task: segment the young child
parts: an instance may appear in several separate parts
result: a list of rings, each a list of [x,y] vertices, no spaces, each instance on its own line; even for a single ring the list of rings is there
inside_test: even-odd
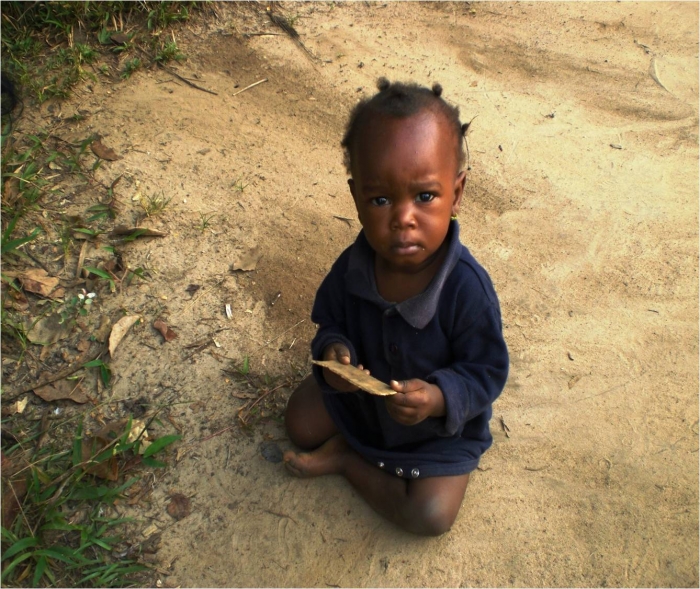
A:
[[[341,254],[318,290],[311,318],[320,327],[312,343],[312,358],[357,365],[398,392],[395,396],[379,397],[365,393],[325,368],[314,366],[314,373],[292,393],[286,411],[286,427],[291,441],[306,453],[286,452],[285,467],[300,478],[340,473],[376,511],[411,533],[440,536],[451,528],[463,500],[470,474],[492,442],[489,426],[493,403],[505,385],[508,369],[507,349],[503,339],[499,303],[488,275],[460,242],[456,218],[465,184],[463,137],[467,127],[459,121],[459,111],[441,98],[442,87],[427,88],[379,79],[379,93],[354,107],[343,141],[349,186],[363,228],[354,244]]]

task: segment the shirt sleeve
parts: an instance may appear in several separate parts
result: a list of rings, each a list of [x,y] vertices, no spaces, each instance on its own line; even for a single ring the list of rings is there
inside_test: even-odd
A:
[[[351,356],[351,364],[356,365],[358,361],[355,348],[349,338],[346,323],[346,308],[347,296],[344,279],[347,268],[347,249],[335,263],[317,291],[311,317],[313,322],[318,325],[317,333],[311,343],[312,359],[317,360],[322,360],[323,351],[329,345],[335,343],[341,343],[347,347]],[[339,392],[326,384],[321,367],[313,365],[312,370],[318,384],[323,392],[334,393]]]
[[[444,421],[444,436],[461,435],[466,423],[488,409],[503,390],[507,378],[509,362],[507,349],[502,333],[502,324],[498,302],[491,301],[475,315],[464,310],[464,306],[457,304],[456,309],[455,331],[451,343],[454,360],[451,364],[430,374],[426,380],[440,387],[444,397],[446,414]]]

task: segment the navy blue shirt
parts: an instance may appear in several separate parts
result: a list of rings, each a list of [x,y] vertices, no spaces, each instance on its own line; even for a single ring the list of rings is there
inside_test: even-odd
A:
[[[388,302],[379,295],[374,276],[374,252],[361,231],[354,244],[342,253],[318,289],[311,318],[320,327],[312,343],[313,359],[322,359],[323,350],[330,344],[340,342],[349,348],[353,365],[360,363],[382,382],[418,378],[437,385],[445,396],[445,417],[430,417],[415,425],[405,426],[393,420],[386,409],[385,399],[362,392],[340,393],[326,384],[320,367],[314,366],[314,375],[323,392],[325,405],[336,425],[351,446],[366,459],[400,476],[411,478],[463,474],[475,469],[482,454],[492,443],[489,425],[492,404],[504,387],[508,372],[508,352],[503,338],[499,303],[489,276],[460,242],[458,223],[452,220],[448,237],[448,252],[441,267],[425,291],[400,303]]]

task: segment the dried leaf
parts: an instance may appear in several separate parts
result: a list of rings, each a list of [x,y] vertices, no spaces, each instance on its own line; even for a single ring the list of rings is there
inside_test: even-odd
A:
[[[182,494],[177,493],[171,496],[171,500],[167,507],[167,511],[169,515],[178,521],[188,516],[191,512],[191,503],[188,497]]]
[[[2,493],[1,500],[2,506],[1,517],[1,521],[3,528],[10,529],[15,519],[19,513],[21,504],[26,494],[27,487],[27,483],[26,479],[11,480],[7,479],[3,475],[2,483]],[[5,467],[3,463],[3,474],[5,473]]]
[[[336,361],[313,361],[314,364],[327,368],[364,391],[374,395],[383,396],[389,396],[397,393],[385,383],[367,374],[355,366],[342,364]]]
[[[117,347],[130,329],[139,319],[139,315],[131,315],[121,318],[113,327],[109,339],[109,352],[111,357],[114,358],[114,353]]]
[[[27,339],[35,344],[42,345],[49,345],[68,337],[72,331],[73,327],[69,322],[61,323],[61,316],[54,314],[42,318],[35,322],[31,317],[25,317],[24,322],[27,332]]]
[[[5,299],[4,306],[6,308],[10,308],[19,311],[25,311],[29,308],[29,304],[27,299],[25,295],[21,291],[17,291],[12,288],[7,290],[7,295]]]
[[[110,35],[110,40],[113,44],[118,45],[123,45],[129,42],[129,36],[123,33],[117,32]]]
[[[48,402],[67,399],[80,404],[86,403],[89,399],[78,382],[71,380],[63,379],[53,383],[34,389],[34,393],[42,399]]]
[[[10,206],[14,204],[19,194],[19,179],[15,177],[10,177],[5,181],[4,188],[2,195],[3,202]]]
[[[120,158],[119,157],[114,150],[104,145],[99,138],[94,140],[91,144],[91,149],[96,156],[102,159],[110,161],[114,161]]]
[[[166,323],[159,319],[154,322],[153,327],[159,331],[164,338],[166,342],[171,341],[177,337],[177,334],[173,330],[168,327]]]
[[[3,404],[1,412],[2,417],[8,417],[15,414],[19,413],[23,413],[28,403],[29,397],[25,396],[22,400],[18,400],[8,405]]]
[[[107,480],[114,481],[118,480],[118,466],[116,456],[113,455],[105,461],[90,465],[86,468],[86,472]],[[111,440],[107,440],[98,434],[104,430],[104,428],[97,434],[84,438],[82,445],[82,461],[85,462],[97,456],[107,445]],[[110,427],[112,424],[105,427]]]
[[[234,259],[232,266],[232,271],[250,271],[255,270],[256,267],[263,254],[259,246],[255,246],[249,249],[239,252],[237,256]]]
[[[35,293],[45,297],[49,296],[59,283],[59,279],[55,277],[49,276],[45,270],[32,268],[26,271],[18,276],[23,288],[27,291]]]

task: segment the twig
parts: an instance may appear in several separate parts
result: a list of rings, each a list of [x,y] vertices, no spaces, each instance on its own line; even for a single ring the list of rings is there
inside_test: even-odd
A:
[[[222,429],[206,437],[199,440],[200,443],[207,441],[227,431],[231,430],[235,426],[229,426],[227,427]]]
[[[287,518],[294,522],[294,523],[298,525],[298,523],[294,518],[289,515],[271,510],[267,509],[264,509],[263,511],[281,518]]]
[[[190,81],[179,74],[170,68],[161,64],[159,64],[160,67],[169,73],[190,86],[196,89],[218,96],[218,93],[200,86]]]
[[[501,426],[507,438],[511,437],[509,436],[510,429],[505,422],[503,417],[501,415],[499,418]]]
[[[245,91],[258,85],[268,81],[268,79],[264,78],[236,92],[231,96],[235,96]]]
[[[550,467],[548,466],[550,465],[546,465],[538,468],[524,467],[525,470],[533,472],[537,472],[545,470]]]
[[[243,412],[246,412],[246,418],[250,416],[250,413],[255,406],[261,401],[266,398],[271,394],[283,387],[289,386],[289,383],[285,382],[285,383],[279,385],[266,392],[255,400],[256,401],[246,408],[245,406],[239,410],[239,418],[244,425],[247,424],[246,420],[242,415]]]
[[[305,319],[302,319],[302,320],[298,322],[294,325],[280,334],[261,345],[258,349],[258,350],[268,345],[279,338],[298,326],[299,325],[305,321]]]

